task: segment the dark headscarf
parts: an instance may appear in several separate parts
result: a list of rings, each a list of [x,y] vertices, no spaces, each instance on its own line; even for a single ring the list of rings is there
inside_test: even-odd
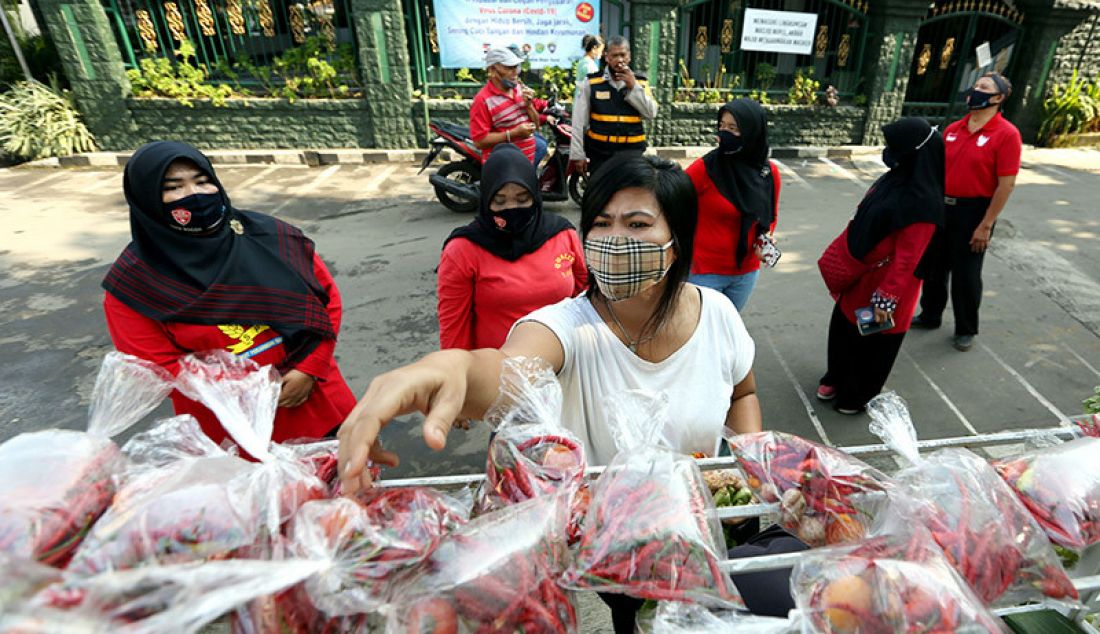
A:
[[[729,112],[737,122],[744,145],[742,150],[734,154],[724,154],[717,148],[706,154],[702,159],[708,175],[721,195],[737,209],[741,217],[736,250],[736,262],[739,267],[747,254],[750,238],[755,239],[757,235],[767,232],[775,218],[775,203],[774,180],[768,160],[769,150],[766,113],[760,104],[753,100],[744,98],[727,103],[720,108],[718,114],[719,122],[723,112]]]
[[[887,236],[911,224],[926,222],[942,228],[944,221],[944,191],[945,169],[944,144],[941,134],[924,119],[917,117],[905,117],[882,127],[888,149],[899,163],[875,182],[859,205],[856,213],[848,227],[848,246],[852,256],[860,260]],[[916,275],[922,278],[928,264],[926,257],[917,268]]]
[[[136,151],[125,167],[124,192],[130,209],[131,241],[108,272],[102,286],[118,300],[142,314],[157,321],[215,325],[230,324],[268,325],[283,337],[287,355],[279,370],[291,369],[324,339],[336,339],[326,308],[329,298],[313,272],[314,244],[295,227],[267,215],[233,208],[207,156],[185,142],[150,142]],[[225,220],[210,234],[195,236],[172,230],[162,202],[162,183],[169,164],[178,159],[189,159],[217,186],[228,211]]]
[[[555,214],[544,212],[535,170],[531,162],[519,148],[512,144],[497,144],[483,167],[480,185],[480,208],[478,217],[468,224],[453,231],[443,245],[455,238],[465,238],[499,257],[512,262],[540,248],[545,242],[562,231],[575,228],[570,222]],[[511,183],[518,184],[531,194],[534,208],[534,218],[525,228],[517,233],[506,232],[499,229],[493,219],[490,203],[494,195],[505,185]]]

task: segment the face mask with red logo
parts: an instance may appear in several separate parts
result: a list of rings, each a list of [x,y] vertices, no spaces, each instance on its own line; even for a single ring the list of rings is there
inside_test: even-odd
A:
[[[222,194],[218,192],[213,194],[199,193],[168,203],[164,203],[164,209],[169,220],[168,227],[186,233],[205,233],[217,228],[225,218],[226,208]]]

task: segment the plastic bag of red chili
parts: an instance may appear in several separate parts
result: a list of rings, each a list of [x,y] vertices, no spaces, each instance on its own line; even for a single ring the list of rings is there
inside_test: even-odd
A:
[[[323,565],[319,562],[300,560],[268,561],[238,559],[231,561],[192,562],[170,565],[152,565],[134,569],[108,572],[90,577],[66,577],[63,582],[45,588],[13,610],[22,617],[24,629],[0,627],[3,632],[124,632],[129,633],[194,632],[239,604],[260,595],[279,591],[317,573]],[[9,612],[5,609],[0,626]]]
[[[112,507],[95,523],[68,570],[85,575],[155,564],[169,564],[226,558],[245,546],[274,554],[283,525],[303,502],[324,496],[326,487],[289,452],[270,442],[280,385],[278,374],[270,367],[262,368],[250,361],[222,352],[200,356],[189,355],[181,360],[176,386],[186,395],[207,404],[238,443],[259,463],[246,460],[214,444],[188,415],[170,419],[131,439],[122,449],[132,461]]]
[[[573,562],[561,579],[565,587],[625,594],[646,599],[694,602],[718,607],[743,605],[730,577],[721,571],[718,564],[725,556],[724,538],[712,497],[695,460],[658,444],[668,417],[667,398],[633,391],[609,402],[613,435],[619,452],[592,487],[591,500]]]
[[[1100,542],[1100,460],[1100,438],[1085,436],[1059,445],[1022,453],[1013,457],[995,461],[993,466],[1046,532],[1051,541],[1067,548],[1080,549]]]
[[[260,466],[227,453],[209,440],[189,415],[161,421],[149,434],[136,436],[125,448],[130,451],[150,437],[165,439],[175,437],[196,441],[187,451],[206,450],[204,454],[176,460],[163,465],[146,462],[131,467],[110,508],[93,526],[68,567],[70,573],[82,576],[155,564],[168,564],[227,558],[237,549],[254,543],[258,537],[263,518],[261,497],[266,493],[255,485]]]
[[[392,593],[400,580],[416,573],[445,536],[467,521],[467,512],[461,503],[436,490],[420,487],[387,489],[371,488],[355,500],[345,498],[309,502],[300,509],[290,527],[291,553],[299,557],[329,562],[330,566],[321,574],[309,580],[305,586],[313,605],[327,615],[343,615],[372,612],[394,598]]]
[[[584,486],[585,454],[581,441],[563,426],[561,420],[562,390],[552,370],[543,360],[517,357],[505,360],[502,366],[500,395],[487,416],[489,422],[496,425],[496,432],[489,446],[485,480],[475,497],[475,514],[481,514],[541,495],[553,493],[564,487]],[[579,503],[573,515],[570,536],[577,535],[579,522],[585,511],[586,494],[574,498]]]
[[[397,601],[387,608],[387,634],[456,634],[534,632],[549,634],[566,634],[578,631],[576,613],[570,596],[555,583],[565,559],[565,534],[571,491],[537,497],[476,518],[446,537],[425,561],[421,572],[394,590]]]
[[[841,451],[790,434],[769,431],[727,436],[727,441],[756,496],[764,503],[780,503],[780,524],[812,546],[854,543],[864,536],[872,519],[871,514],[891,484],[888,477],[860,460]]]
[[[919,528],[874,536],[856,546],[841,546],[811,551],[802,557],[792,571],[791,586],[795,601],[804,618],[802,631],[826,634],[930,634],[948,633],[984,634],[1009,631],[984,606],[965,581],[960,578],[926,530]],[[898,517],[899,523],[911,523],[906,518]]]
[[[912,465],[894,475],[903,493],[915,501],[912,510],[929,531],[956,570],[986,603],[1014,604],[1042,600],[1044,596],[1059,600],[1075,600],[1079,597],[1046,535],[1012,491],[985,460],[966,449],[947,448],[924,457],[919,455],[915,430],[904,401],[894,391],[876,397],[867,405],[872,421],[869,429]]]
[[[247,456],[259,461],[263,468],[256,472],[256,487],[267,494],[260,498],[269,534],[278,534],[278,526],[285,524],[301,505],[309,500],[325,498],[331,490],[317,475],[313,465],[301,460],[298,452],[271,442],[277,405],[282,383],[279,373],[272,366],[259,366],[254,362],[221,349],[200,355],[188,355],[181,359],[177,387],[182,394],[201,403],[214,412],[223,427]]]
[[[0,553],[35,559],[51,565],[64,566],[93,523],[108,508],[116,488],[114,478],[124,467],[125,461],[117,446],[110,438],[138,422],[166,398],[171,389],[171,376],[159,366],[119,352],[111,352],[103,359],[93,392],[87,432],[54,429],[22,434],[0,444],[0,480],[4,486],[4,494],[0,500]]]

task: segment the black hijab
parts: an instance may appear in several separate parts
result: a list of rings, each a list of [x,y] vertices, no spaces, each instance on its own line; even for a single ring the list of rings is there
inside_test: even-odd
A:
[[[911,224],[927,222],[942,228],[944,221],[944,191],[945,169],[944,144],[941,134],[924,119],[917,117],[905,117],[882,127],[889,153],[899,162],[874,183],[859,205],[856,213],[848,227],[847,243],[852,256],[860,260],[887,236]],[[915,274],[922,279],[928,263],[924,257]]]
[[[478,245],[502,259],[513,261],[540,248],[544,243],[562,231],[575,228],[569,221],[555,214],[544,212],[534,166],[522,151],[515,144],[497,144],[483,167],[480,185],[480,209],[477,218],[467,225],[454,229],[443,245],[455,238],[464,238]],[[506,232],[499,229],[493,219],[490,203],[494,195],[505,185],[511,183],[518,184],[531,194],[534,208],[534,218],[525,228],[517,233]]]
[[[324,339],[336,339],[326,308],[329,298],[313,272],[314,244],[296,228],[267,215],[233,208],[208,158],[192,146],[179,142],[159,141],[140,147],[125,166],[124,192],[130,209],[131,241],[108,272],[102,286],[118,300],[142,314],[157,321],[215,325],[228,324],[268,325],[283,337],[287,355],[279,370],[291,369]],[[189,159],[217,186],[228,211],[225,220],[210,234],[195,236],[170,229],[162,201],[162,183],[169,164],[178,159]]]
[[[768,231],[775,217],[775,203],[774,180],[768,160],[769,150],[767,135],[767,116],[761,105],[754,100],[743,98],[728,103],[720,108],[718,114],[719,122],[723,112],[729,112],[737,122],[744,145],[742,150],[734,154],[724,154],[717,148],[706,154],[702,159],[708,175],[721,195],[737,209],[741,216],[736,253],[737,266],[741,265],[748,251],[749,236],[755,224],[755,233],[752,237]]]

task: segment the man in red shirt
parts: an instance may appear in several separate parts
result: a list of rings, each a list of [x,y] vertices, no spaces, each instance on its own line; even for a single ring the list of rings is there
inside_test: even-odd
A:
[[[979,78],[969,92],[967,102],[971,113],[947,127],[944,134],[946,174],[945,187],[945,224],[928,248],[937,253],[936,264],[925,280],[921,303],[922,313],[913,319],[912,326],[922,328],[939,328],[948,297],[948,277],[951,283],[951,299],[955,322],[954,346],[961,351],[969,351],[978,332],[978,313],[982,292],[981,269],[996,221],[1014,188],[1021,161],[1022,141],[1018,129],[1001,115],[1001,108],[1013,89],[1009,80],[992,71]]]
[[[522,59],[509,48],[490,49],[486,55],[487,83],[474,98],[470,113],[470,137],[483,152],[483,163],[488,159],[494,146],[500,143],[512,143],[521,149],[529,160],[534,163],[536,152],[536,133],[539,119],[538,111],[546,106],[546,101],[534,98],[534,91],[518,82],[519,69]]]

